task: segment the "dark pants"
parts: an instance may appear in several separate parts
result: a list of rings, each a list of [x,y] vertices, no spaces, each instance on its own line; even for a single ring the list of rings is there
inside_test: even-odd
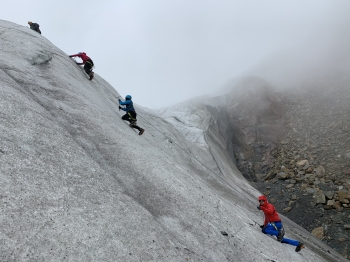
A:
[[[35,23],[31,23],[30,25],[30,29],[31,29],[39,33],[40,35],[41,33],[41,32],[39,28],[39,24]]]
[[[122,120],[125,120],[131,122],[135,121],[136,123],[137,119],[136,118],[137,116],[136,112],[132,111],[130,111],[127,113],[123,116],[122,115]],[[141,128],[135,124],[135,125],[130,126],[132,127],[139,130],[140,131],[143,129]]]
[[[92,69],[93,65],[94,65],[92,60],[90,59],[88,59],[85,64],[84,67],[85,72],[86,72],[89,76],[92,71]]]

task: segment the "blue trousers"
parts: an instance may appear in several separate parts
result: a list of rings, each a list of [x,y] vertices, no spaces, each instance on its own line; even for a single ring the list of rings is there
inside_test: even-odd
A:
[[[277,237],[280,229],[282,228],[282,223],[280,222],[274,222],[274,225],[269,223],[265,226],[263,227],[262,231],[265,235],[266,234],[272,235]],[[299,242],[299,241],[286,238],[283,238],[281,242],[282,243],[286,243],[294,246],[298,246]]]

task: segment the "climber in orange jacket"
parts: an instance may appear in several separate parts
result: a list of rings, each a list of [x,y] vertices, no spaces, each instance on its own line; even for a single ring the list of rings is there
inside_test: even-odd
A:
[[[278,241],[282,243],[286,243],[291,245],[296,246],[296,247],[295,251],[298,252],[303,248],[305,247],[303,243],[299,241],[286,238],[284,238],[284,234],[285,234],[281,220],[274,206],[270,203],[268,201],[266,196],[263,195],[258,198],[259,202],[259,206],[257,207],[258,209],[263,211],[265,216],[264,223],[264,224],[260,226],[262,228],[262,232],[265,234],[276,236]]]

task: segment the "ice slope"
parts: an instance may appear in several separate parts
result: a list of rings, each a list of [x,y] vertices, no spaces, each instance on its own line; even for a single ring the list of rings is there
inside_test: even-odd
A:
[[[285,261],[343,261],[339,255],[303,230],[286,219],[287,236],[307,242],[307,248],[296,254],[294,247],[281,244],[272,238],[262,234],[254,222],[262,222],[262,216],[253,202],[259,193],[251,187],[228,160],[223,152],[218,152],[223,158],[210,154],[210,142],[207,149],[188,141],[183,134],[156,112],[136,107],[139,117],[139,125],[147,130],[141,137],[120,119],[122,113],[118,111],[117,98],[120,94],[97,74],[91,83],[84,72],[68,56],[42,36],[27,28],[0,19],[0,162],[0,261]],[[228,232],[226,237],[220,231]]]

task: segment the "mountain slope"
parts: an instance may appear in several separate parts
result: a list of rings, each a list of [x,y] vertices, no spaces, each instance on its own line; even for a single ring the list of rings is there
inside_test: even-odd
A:
[[[199,147],[189,141],[172,125],[152,111],[136,107],[139,117],[139,125],[147,130],[143,136],[139,136],[122,120],[117,104],[118,93],[109,84],[96,74],[93,81],[88,81],[85,73],[65,54],[42,36],[27,28],[0,20],[1,53],[0,70],[0,97],[1,101],[0,128],[0,229],[0,261],[7,261],[241,261],[343,261],[338,254],[286,219],[287,236],[307,241],[308,248],[299,253],[294,252],[294,247],[281,244],[261,233],[255,222],[262,222],[262,216],[253,202],[259,194],[225,158],[217,159],[209,154],[207,149]],[[228,232],[226,237],[220,231]]]

